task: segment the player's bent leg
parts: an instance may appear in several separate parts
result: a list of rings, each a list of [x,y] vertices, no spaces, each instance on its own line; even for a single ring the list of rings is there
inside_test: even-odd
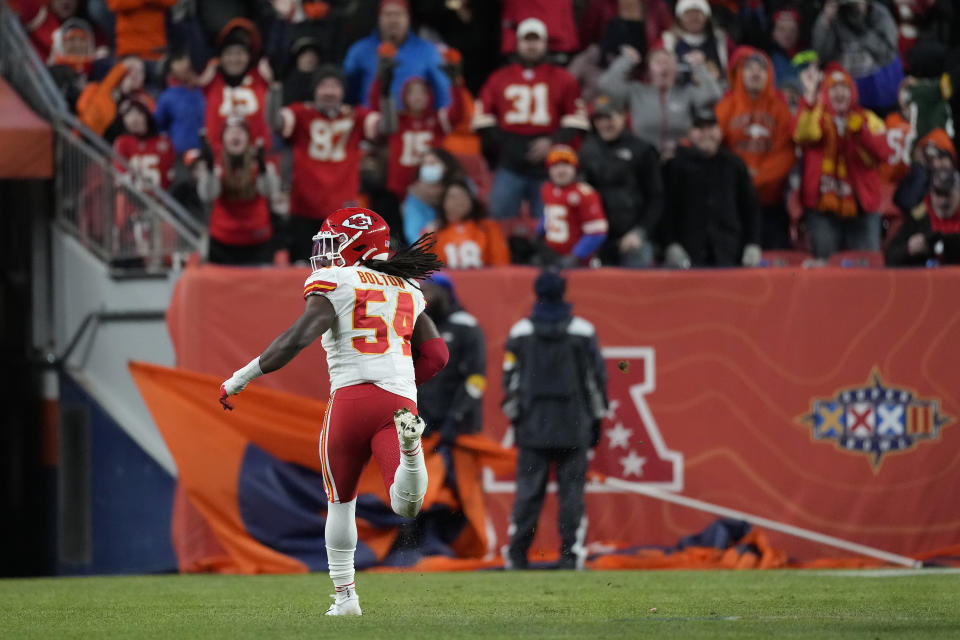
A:
[[[394,425],[387,425],[376,434],[371,444],[391,500],[391,507],[394,512],[404,517],[415,517],[419,511],[426,493],[428,479],[420,439],[424,426],[423,420],[407,409],[403,409],[402,413],[398,412],[392,421]]]
[[[414,449],[419,444],[425,425],[423,419],[406,408],[402,408],[394,412],[394,423],[396,428],[401,451]]]
[[[394,421],[397,431],[400,450],[400,462],[394,476],[394,481],[390,491],[392,509],[399,515],[406,517],[415,517],[421,508],[428,484],[428,478],[421,443],[421,436],[425,427],[423,419],[404,408],[394,413]]]
[[[329,573],[336,590],[334,602],[327,611],[325,615],[344,616],[358,616],[362,614],[355,586],[354,558],[358,539],[355,517],[356,498],[344,503],[329,503],[325,528],[325,541],[328,561]]]

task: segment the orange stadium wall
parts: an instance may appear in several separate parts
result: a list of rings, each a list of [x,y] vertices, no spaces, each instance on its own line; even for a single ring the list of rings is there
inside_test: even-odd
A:
[[[594,324],[608,360],[612,413],[591,463],[592,470],[633,484],[668,489],[701,500],[901,554],[915,554],[960,543],[960,429],[955,422],[960,413],[960,305],[960,269],[906,271],[826,268],[674,272],[636,272],[604,269],[569,273],[568,294],[576,313]],[[300,268],[250,269],[203,266],[188,269],[179,281],[167,316],[179,367],[224,378],[261,351],[302,310],[301,290],[308,271]],[[487,334],[488,387],[484,405],[484,434],[503,442],[509,427],[499,409],[502,350],[510,326],[530,311],[535,270],[520,267],[451,273],[460,299]],[[713,516],[625,491],[616,493],[595,485],[588,491],[588,541],[615,541],[636,545],[668,545],[710,523]],[[328,385],[323,350],[315,343],[285,369],[254,383],[325,401]],[[489,474],[483,479],[497,546],[504,543],[512,497],[512,477]],[[840,551],[773,532],[770,543],[798,559],[845,555]],[[555,548],[554,504],[549,499],[535,548]]]

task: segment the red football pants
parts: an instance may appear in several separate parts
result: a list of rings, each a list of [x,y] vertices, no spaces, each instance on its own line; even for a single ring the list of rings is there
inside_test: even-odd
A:
[[[377,461],[388,496],[400,461],[399,442],[393,417],[395,411],[405,407],[417,415],[417,404],[409,399],[389,392],[373,384],[362,384],[337,389],[328,401],[320,441],[320,459],[328,501],[335,503],[348,502],[357,496],[358,481],[372,454]]]

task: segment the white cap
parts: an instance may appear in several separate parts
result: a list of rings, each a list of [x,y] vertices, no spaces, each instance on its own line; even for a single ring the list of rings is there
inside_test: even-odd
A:
[[[675,14],[678,17],[682,15],[685,11],[692,9],[698,9],[708,17],[711,17],[711,9],[707,0],[679,0],[676,5]]]
[[[520,22],[517,28],[516,35],[518,39],[522,39],[526,36],[532,34],[536,35],[543,40],[547,40],[548,36],[547,32],[547,28],[544,22],[536,18],[531,17]]]

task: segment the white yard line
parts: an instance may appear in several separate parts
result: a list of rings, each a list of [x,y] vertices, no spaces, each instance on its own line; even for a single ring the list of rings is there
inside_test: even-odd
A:
[[[645,495],[657,499],[724,517],[742,520],[776,531],[866,556],[883,560],[887,562],[913,568],[920,568],[923,564],[917,560],[832,536],[767,518],[654,488],[648,488],[614,478],[608,477],[603,481],[608,486]]]

